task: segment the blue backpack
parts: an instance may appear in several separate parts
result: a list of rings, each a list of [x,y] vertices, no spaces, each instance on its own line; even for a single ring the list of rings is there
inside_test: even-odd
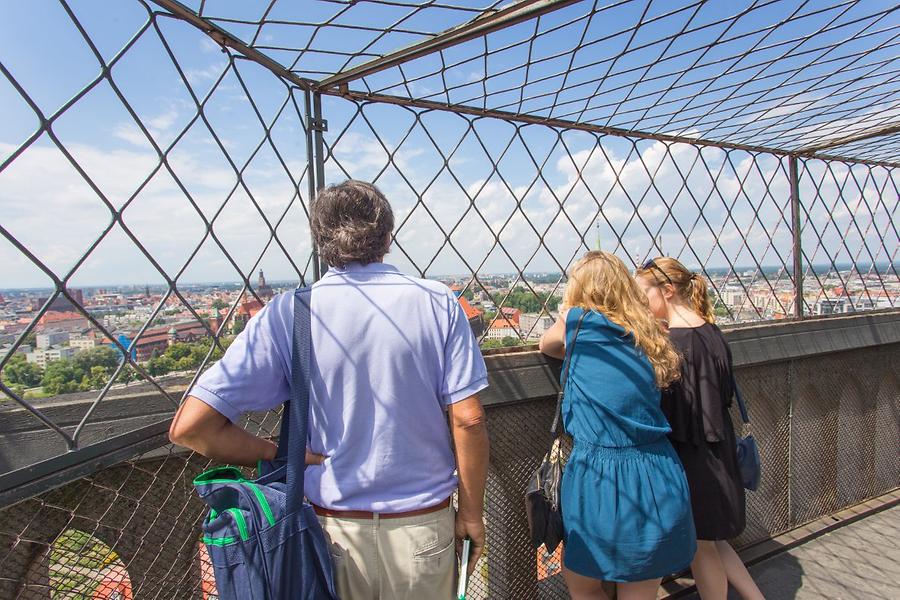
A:
[[[202,473],[193,481],[199,496],[211,508],[202,525],[203,537],[214,571],[218,596],[222,600],[337,600],[330,555],[325,537],[312,506],[304,500],[305,453],[308,428],[310,355],[310,288],[295,291],[291,399],[284,406],[276,460],[260,462],[259,478],[250,480],[236,467],[218,467]]]

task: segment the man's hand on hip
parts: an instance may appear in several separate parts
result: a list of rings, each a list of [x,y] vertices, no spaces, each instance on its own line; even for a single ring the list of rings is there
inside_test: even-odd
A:
[[[308,465],[319,465],[323,463],[327,456],[311,452],[309,449],[306,449],[305,464]]]

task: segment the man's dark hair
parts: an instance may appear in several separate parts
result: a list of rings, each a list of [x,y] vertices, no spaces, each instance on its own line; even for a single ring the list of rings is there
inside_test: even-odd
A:
[[[390,246],[390,235],[394,226],[394,216],[388,200],[373,184],[355,180],[348,180],[342,183],[330,186],[321,191],[312,205],[310,217],[312,233],[321,258],[330,266],[342,267],[351,262],[366,264],[379,261],[387,254]]]

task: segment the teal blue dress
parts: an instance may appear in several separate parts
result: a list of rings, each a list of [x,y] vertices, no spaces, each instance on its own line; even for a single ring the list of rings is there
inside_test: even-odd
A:
[[[561,490],[561,502],[565,536],[564,565],[574,573],[606,581],[627,582],[659,578],[688,567],[697,548],[687,481],[682,465],[666,436],[671,430],[660,407],[660,393],[655,384],[654,369],[645,354],[636,347],[632,336],[601,313],[591,310],[585,317],[573,347],[574,329],[584,309],[572,308],[566,318],[566,349],[572,354],[562,411],[565,429],[574,439],[573,449],[565,467]]]

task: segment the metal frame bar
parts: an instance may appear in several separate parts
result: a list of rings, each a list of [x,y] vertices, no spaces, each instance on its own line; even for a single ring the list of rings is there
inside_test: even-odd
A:
[[[794,316],[798,319],[803,319],[804,309],[802,258],[802,229],[800,219],[801,205],[800,200],[798,159],[795,154],[788,157],[789,164],[791,219],[791,227],[793,244],[792,259],[793,257],[794,301]]]
[[[503,9],[485,14],[468,22],[440,33],[431,39],[411,45],[325,78],[316,84],[316,88],[323,91],[327,88],[345,86],[351,81],[360,79],[392,67],[401,65],[415,59],[459,44],[543,15],[576,3],[582,0],[521,0]]]
[[[900,123],[894,123],[875,130],[842,138],[838,138],[819,144],[799,150],[797,154],[802,154],[813,155],[822,150],[828,149],[866,140],[877,137],[885,136],[900,132]]]
[[[303,89],[360,100],[366,100],[488,116],[525,122],[539,122],[554,126],[664,141],[675,141],[781,155],[793,154],[805,157],[891,167],[900,166],[900,161],[858,159],[819,153],[820,151],[849,143],[900,131],[900,125],[891,125],[877,131],[850,136],[842,140],[833,140],[799,149],[789,149],[760,144],[752,144],[711,140],[700,136],[693,138],[686,136],[609,126],[612,116],[608,117],[606,125],[583,123],[578,119],[541,117],[502,110],[472,107],[464,104],[447,104],[425,99],[404,98],[372,91],[364,92],[349,90],[348,83],[387,69],[477,38],[485,38],[489,34],[577,3],[584,0],[521,0],[506,8],[490,12],[438,34],[432,38],[372,59],[362,64],[336,73],[318,81],[297,76],[292,70],[271,59],[254,47],[248,45],[176,0],[150,0],[203,31],[220,45],[229,47]],[[259,28],[266,20],[258,21],[254,44],[260,32]],[[589,103],[580,111],[579,116],[588,108]],[[240,20],[220,19],[224,21],[245,22]],[[694,31],[684,26],[685,33]],[[805,38],[801,38],[797,46],[802,45]],[[705,112],[709,116],[716,107]],[[519,106],[525,99],[520,97]]]
[[[187,22],[201,30],[223,48],[228,47],[242,55],[248,59],[258,63],[284,79],[305,90],[311,89],[314,82],[300,77],[255,48],[247,45],[239,39],[222,28],[201,17],[189,8],[176,0],[148,0],[168,11],[174,16]]]
[[[315,126],[321,126],[321,122],[314,117],[311,105],[311,92],[305,89],[304,94],[304,103],[306,127],[307,174],[309,203],[311,208],[319,188],[316,183],[319,175],[319,170],[314,160],[314,130]],[[319,254],[312,231],[310,231],[310,235],[312,247],[312,254],[313,282],[318,281],[322,275]]]
[[[551,127],[586,131],[593,133],[674,143],[681,143],[725,149],[740,150],[752,153],[764,153],[779,156],[794,154],[811,158],[844,162],[851,164],[860,164],[890,168],[900,168],[900,161],[873,161],[812,153],[792,153],[786,150],[769,147],[717,141],[680,135],[647,132],[539,116],[466,106],[453,105],[432,101],[381,94],[374,94],[349,90],[321,89],[319,93],[343,98],[357,102],[389,104],[500,119],[515,122],[544,125]]]
[[[101,469],[135,457],[145,452],[161,447],[168,443],[167,435],[172,419],[171,418],[110,438],[98,443],[80,447],[60,456],[14,471],[0,475],[0,509],[27,498],[60,486]]]
[[[323,134],[327,129],[327,121],[323,119],[321,96],[320,92],[311,92],[312,100],[312,118],[314,125],[312,129],[314,143],[313,145],[314,149],[313,153],[309,155],[310,165],[314,166],[316,190],[316,194],[325,187],[325,160],[324,139]],[[319,273],[323,273],[328,270],[328,266],[321,258],[317,252],[315,257],[317,269]],[[311,196],[310,204],[315,203],[315,196]]]

